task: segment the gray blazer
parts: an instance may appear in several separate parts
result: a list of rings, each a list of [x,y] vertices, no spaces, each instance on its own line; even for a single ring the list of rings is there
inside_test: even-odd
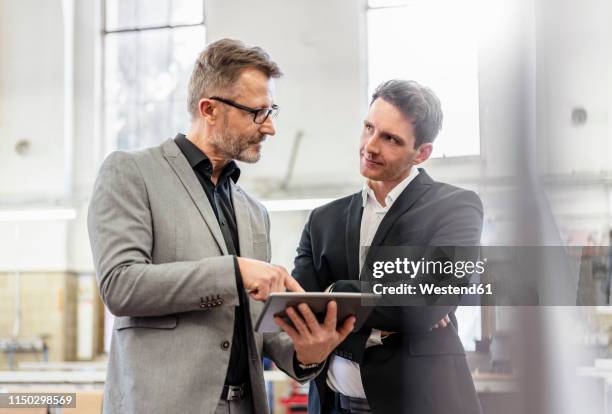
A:
[[[239,305],[233,257],[229,255],[217,220],[199,181],[174,140],[168,140],[160,146],[134,152],[115,152],[108,156],[101,167],[89,208],[88,229],[101,297],[115,318],[104,399],[104,413],[213,413],[219,401],[229,362],[234,322],[234,308]],[[270,260],[269,218],[265,207],[232,182],[232,194],[242,256],[266,261]],[[263,335],[252,332],[249,344],[251,389],[256,413],[268,413],[261,359],[262,352],[293,378],[293,346],[287,334]],[[251,317],[255,322],[263,304],[250,300]]]

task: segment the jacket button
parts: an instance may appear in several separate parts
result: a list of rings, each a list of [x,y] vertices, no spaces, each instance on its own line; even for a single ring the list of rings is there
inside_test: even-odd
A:
[[[221,347],[223,350],[227,350],[230,346],[230,342],[229,341],[225,341],[221,343]]]

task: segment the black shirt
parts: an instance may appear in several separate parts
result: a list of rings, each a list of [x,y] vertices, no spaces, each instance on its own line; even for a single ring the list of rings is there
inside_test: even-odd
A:
[[[244,291],[236,257],[240,255],[237,225],[231,195],[231,188],[230,179],[236,183],[240,175],[240,170],[234,161],[230,161],[223,169],[215,185],[211,179],[213,170],[211,161],[200,149],[182,134],[178,134],[175,138],[175,142],[178,146],[194,171],[202,187],[215,214],[221,229],[229,254],[234,255],[236,278],[240,306],[235,309],[235,320],[233,338],[228,371],[226,377],[226,385],[237,385],[249,382],[248,367],[248,355],[246,318],[245,313],[246,309]]]

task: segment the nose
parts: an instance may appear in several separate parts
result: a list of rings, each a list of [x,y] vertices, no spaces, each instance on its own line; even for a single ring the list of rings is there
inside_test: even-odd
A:
[[[275,135],[275,128],[273,119],[270,115],[263,124],[262,123],[259,130],[262,134],[266,135],[271,136]]]
[[[365,151],[366,152],[372,154],[376,154],[379,152],[377,136],[373,135],[365,138],[365,142],[363,147]]]

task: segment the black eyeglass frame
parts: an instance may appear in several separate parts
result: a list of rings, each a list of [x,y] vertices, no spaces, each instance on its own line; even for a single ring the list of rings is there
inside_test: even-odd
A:
[[[209,99],[218,101],[241,110],[251,113],[253,116],[253,122],[257,124],[264,124],[270,115],[274,117],[278,114],[279,106],[274,104],[269,108],[253,108],[243,105],[237,103],[231,100],[223,98],[217,96],[213,96],[208,98]],[[257,122],[258,114],[262,111],[266,111],[265,116],[261,122]]]

